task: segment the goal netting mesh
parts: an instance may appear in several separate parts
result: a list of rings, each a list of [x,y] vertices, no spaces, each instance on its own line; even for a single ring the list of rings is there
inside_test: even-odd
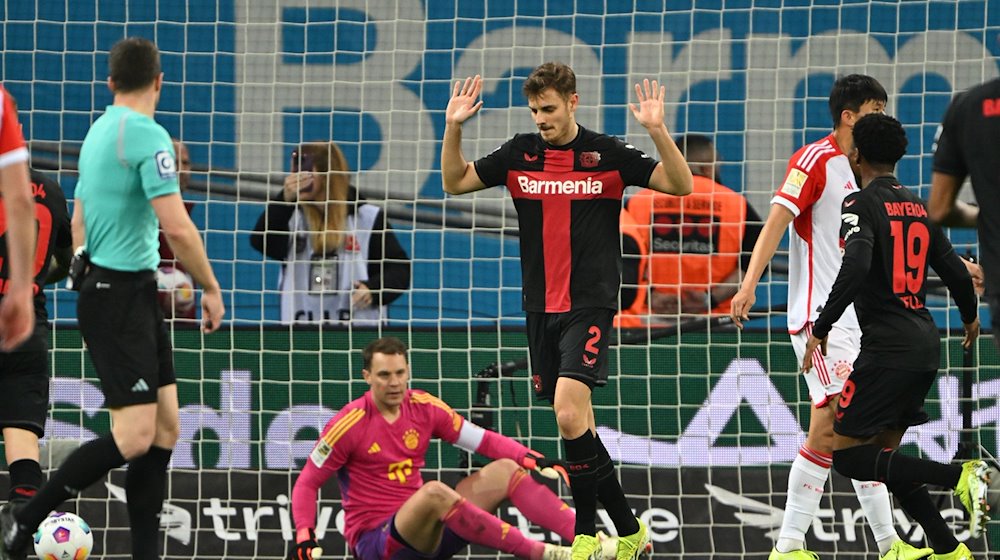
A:
[[[35,167],[55,175],[72,201],[79,148],[90,124],[112,100],[106,86],[108,49],[127,34],[153,38],[162,52],[165,83],[156,119],[189,148],[195,170],[186,197],[226,296],[227,327],[208,337],[179,322],[174,327],[182,427],[163,516],[165,557],[281,558],[294,538],[288,502],[292,483],[322,425],[341,406],[364,393],[359,350],[377,335],[398,335],[410,344],[414,386],[431,391],[476,420],[553,456],[561,452],[551,410],[533,400],[526,363],[515,212],[502,188],[450,199],[441,193],[439,150],[451,80],[479,73],[485,78],[483,111],[464,126],[464,154],[480,158],[515,133],[534,129],[519,88],[528,71],[545,60],[562,60],[575,68],[581,101],[578,122],[656,152],[627,109],[634,82],[649,76],[667,85],[666,122],[671,131],[710,134],[723,158],[722,182],[745,195],[762,216],[794,149],[829,132],[827,94],[836,76],[857,71],[875,76],[889,92],[888,111],[905,123],[911,146],[898,171],[903,182],[927,196],[934,131],[952,94],[998,74],[1000,2],[990,1],[705,1],[267,0],[76,2],[7,0],[3,5],[2,82],[17,98]],[[684,316],[664,330],[622,334],[612,350],[610,384],[593,395],[598,423],[636,512],[649,524],[657,552],[687,558],[765,558],[781,518],[788,468],[805,436],[806,394],[784,326],[784,248],[758,291],[757,317],[742,334],[722,322]],[[281,323],[278,262],[253,250],[248,239],[269,198],[279,195],[293,148],[301,142],[335,140],[344,151],[360,194],[383,210],[412,263],[412,287],[389,307],[389,321],[381,329]],[[967,442],[995,453],[1000,361],[989,338],[967,357],[954,337],[946,338],[942,375],[928,397],[932,422],[906,436],[906,451],[946,462]],[[52,407],[45,458],[56,464],[72,443],[108,431],[110,420],[76,326],[75,294],[59,284],[49,291],[53,322]],[[877,552],[849,483],[836,475],[806,541],[825,557],[873,557]],[[118,471],[65,507],[80,512],[96,529],[96,554],[111,558],[129,555],[122,472]],[[323,492],[318,524],[328,555],[348,554],[337,529],[343,518],[333,482]],[[446,445],[431,447],[428,476],[452,481],[480,462]],[[961,323],[941,290],[928,302],[945,334]],[[940,506],[966,540],[962,507],[946,497]],[[503,516],[536,538],[552,538],[504,506]],[[916,543],[923,533],[898,509],[896,530]],[[951,239],[962,250],[976,251],[974,234],[953,230]],[[976,400],[963,432],[963,396]]]

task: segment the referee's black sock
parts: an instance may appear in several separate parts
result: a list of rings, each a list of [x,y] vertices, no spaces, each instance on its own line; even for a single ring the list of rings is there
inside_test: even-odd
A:
[[[8,497],[8,501],[15,502],[22,502],[26,501],[35,495],[43,482],[43,475],[39,462],[33,459],[22,459],[13,462],[8,466],[8,470],[10,479],[10,487]]]
[[[580,437],[573,439],[562,438],[564,447],[570,481],[570,488],[576,512],[575,529],[575,535],[596,535],[597,475],[597,451],[593,436],[588,428]]]
[[[944,520],[929,494],[924,484],[909,489],[888,487],[899,501],[901,508],[909,515],[920,524],[936,554],[946,554],[955,550],[959,544],[953,533]]]
[[[84,444],[67,457],[62,465],[41,488],[34,497],[14,514],[19,524],[33,529],[39,525],[49,513],[65,501],[104,477],[110,470],[123,465],[125,461],[111,435],[107,434]]]
[[[608,452],[601,441],[596,434],[594,438],[597,451],[597,466],[596,473],[599,502],[604,506],[616,528],[618,535],[624,536],[631,535],[639,531],[639,526],[634,513],[628,503],[615,471],[614,465]]]
[[[132,543],[132,558],[140,560],[158,559],[163,542],[159,537],[159,515],[164,500],[168,466],[173,450],[152,446],[147,453],[129,462],[125,484],[128,511],[130,520]]]

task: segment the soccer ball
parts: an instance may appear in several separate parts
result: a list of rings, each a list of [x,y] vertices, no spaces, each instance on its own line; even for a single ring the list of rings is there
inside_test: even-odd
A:
[[[175,317],[193,317],[195,300],[193,279],[189,274],[174,267],[165,266],[158,269],[156,273],[159,301],[165,317],[169,319]]]
[[[42,560],[85,560],[89,555],[93,547],[93,535],[89,526],[83,519],[73,513],[63,512],[54,512],[40,524],[34,536],[34,549],[37,556]]]

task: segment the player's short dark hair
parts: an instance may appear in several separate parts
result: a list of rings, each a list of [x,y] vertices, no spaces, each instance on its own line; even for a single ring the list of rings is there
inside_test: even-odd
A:
[[[407,359],[407,347],[405,343],[396,337],[382,337],[371,342],[363,349],[363,368],[370,371],[373,356],[376,352],[388,355],[401,355]]]
[[[706,135],[700,134],[688,133],[677,138],[675,142],[682,156],[689,162],[691,157],[695,157],[698,163],[709,163],[714,160],[713,143],[712,139]]]
[[[161,68],[159,52],[155,44],[150,40],[140,37],[129,37],[118,42],[113,46],[109,54],[108,64],[110,78],[114,85],[115,93],[127,93],[144,89],[154,82],[161,72]]]
[[[904,129],[900,122],[891,116],[880,113],[871,113],[858,120],[853,127],[853,135],[854,143],[860,154],[867,162],[874,165],[892,167],[905,155],[908,144],[908,140]]]
[[[868,101],[876,101],[887,102],[887,94],[883,86],[873,77],[860,74],[852,74],[839,78],[834,84],[829,95],[829,108],[834,128],[839,125],[842,111],[846,109],[856,112]]]
[[[574,71],[567,64],[560,62],[547,62],[535,68],[525,81],[522,90],[523,94],[529,99],[538,96],[545,90],[551,88],[566,100],[576,92],[576,79]]]

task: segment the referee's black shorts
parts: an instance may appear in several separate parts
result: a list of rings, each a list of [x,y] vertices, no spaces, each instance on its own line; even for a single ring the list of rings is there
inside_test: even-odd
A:
[[[592,389],[596,386],[607,385],[607,353],[615,309],[595,308],[576,309],[562,313],[526,312],[526,326],[533,385],[537,398],[554,402],[555,387],[559,377],[570,377],[586,384]]]
[[[176,383],[170,336],[157,299],[157,287],[154,271],[126,272],[93,266],[82,282],[78,302],[78,318],[80,329],[101,382],[106,407],[111,408],[156,402],[158,388]]]

